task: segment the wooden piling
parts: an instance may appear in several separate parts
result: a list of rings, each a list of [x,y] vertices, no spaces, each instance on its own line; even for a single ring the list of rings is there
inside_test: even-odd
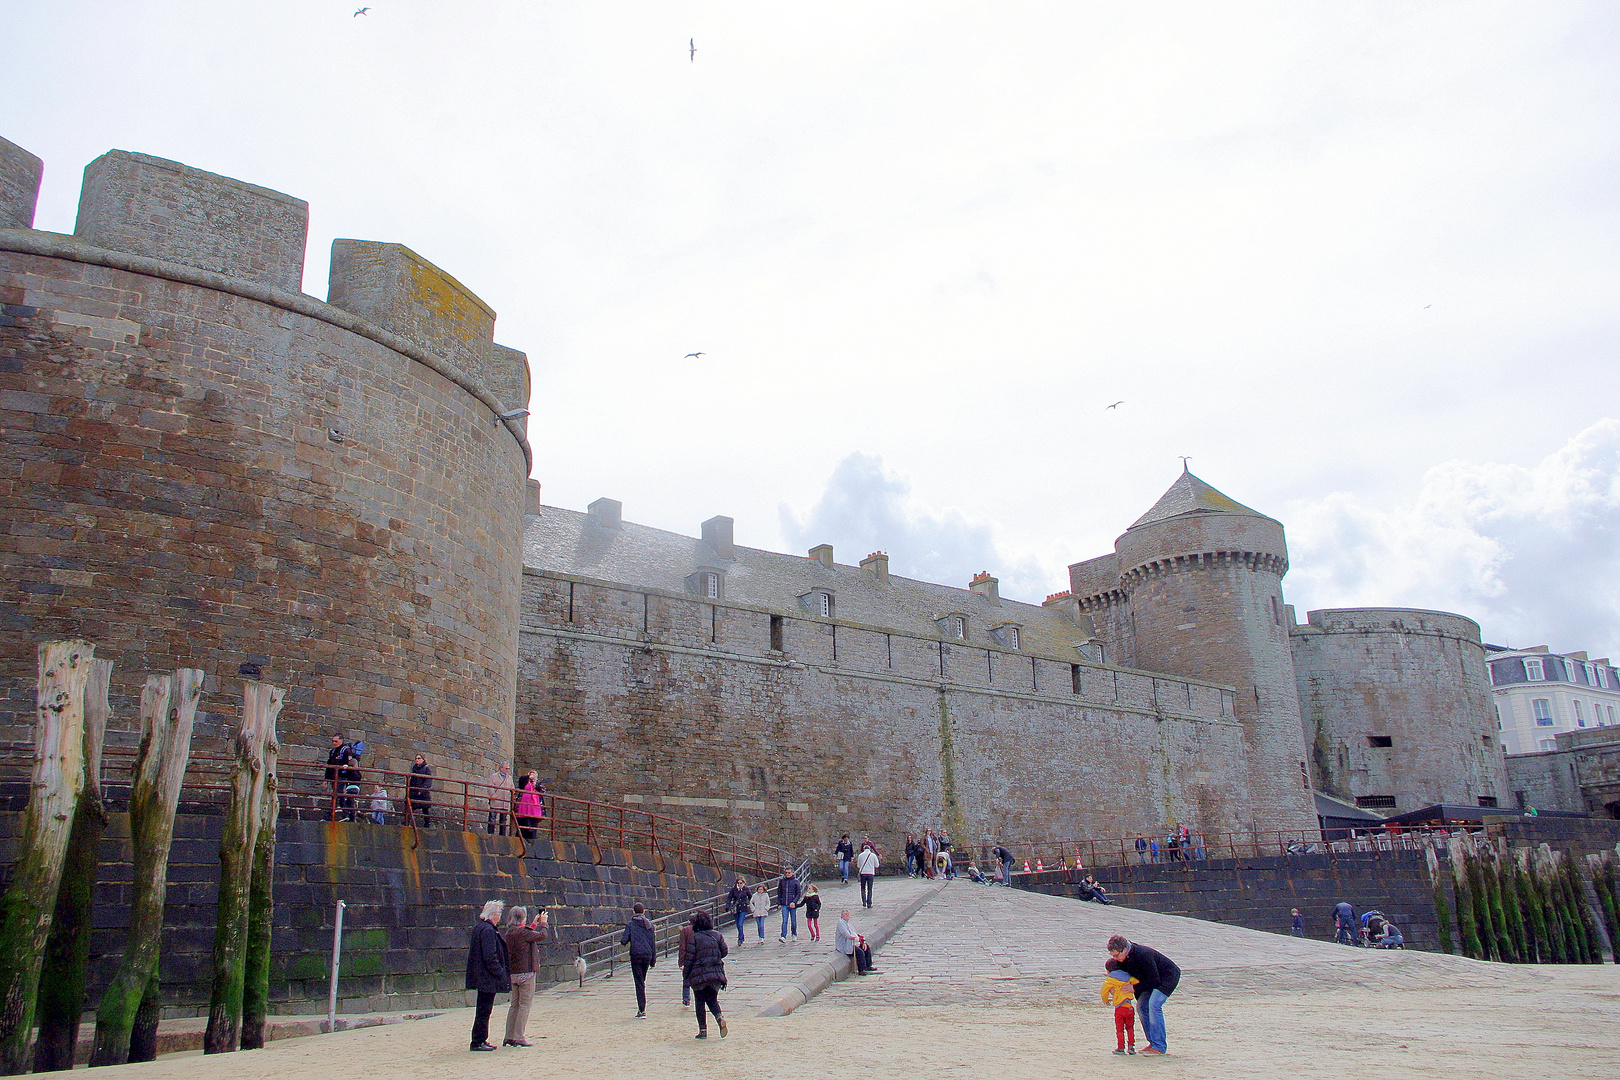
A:
[[[274,858],[279,810],[277,767],[279,751],[275,728],[275,722],[284,701],[284,690],[270,686],[269,732],[264,755],[266,776],[264,782],[259,829],[255,845],[248,901],[247,932],[240,1045],[244,1049],[258,1049],[264,1046],[270,982],[270,954],[274,905],[273,888]]]
[[[140,1055],[148,1040],[134,1041],[133,1036],[145,997],[156,992],[168,862],[176,810],[189,754],[194,720],[204,683],[204,671],[180,668],[172,675],[149,675],[141,696],[142,739],[133,768],[129,812],[132,847],[132,895],[130,928],[123,957],[98,1006],[96,1031],[90,1065],[99,1066],[151,1059]],[[148,1009],[155,1023],[161,1001],[154,999]],[[155,1054],[155,1026],[151,1044]]]
[[[53,916],[73,820],[84,782],[84,698],[94,653],[93,645],[77,639],[47,642],[39,646],[35,746],[30,795],[11,881],[0,901],[0,1073],[13,1076],[27,1070],[42,959]]]
[[[233,740],[236,760],[230,783],[231,791],[220,846],[221,875],[213,956],[214,978],[204,1042],[204,1054],[232,1052],[239,1048],[243,1005],[249,900],[255,851],[263,812],[264,789],[267,777],[265,753],[282,700],[281,690],[251,681],[244,686],[243,708],[238,730]]]
[[[107,823],[100,778],[103,746],[110,713],[108,698],[113,663],[105,659],[92,659],[84,697],[84,787],[76,807],[54,914],[42,964],[37,1002],[38,1034],[34,1045],[33,1072],[72,1069],[86,993],[94,892],[99,862],[99,845]]]

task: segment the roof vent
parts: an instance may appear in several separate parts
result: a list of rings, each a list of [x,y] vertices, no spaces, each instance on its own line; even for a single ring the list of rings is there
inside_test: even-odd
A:
[[[818,562],[825,568],[831,571],[834,567],[834,554],[832,544],[820,544],[810,549],[809,558]]]
[[[729,560],[734,558],[734,543],[733,539],[734,519],[724,516],[716,516],[702,523],[701,532],[703,541],[710,545],[722,559]]]
[[[590,504],[588,508],[589,515],[596,524],[615,529],[620,528],[622,524],[622,502],[604,497]]]

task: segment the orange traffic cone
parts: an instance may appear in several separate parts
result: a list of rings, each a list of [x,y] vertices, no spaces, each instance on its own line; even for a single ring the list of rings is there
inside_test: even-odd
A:
[[[1030,873],[1031,869],[1029,861],[1026,859],[1024,862],[1024,868],[1023,872]]]
[[[1036,872],[1044,872],[1044,867],[1041,859],[1038,855],[1035,867]]]
[[[1079,849],[1077,849],[1075,857],[1075,866],[1077,870],[1084,868]]]

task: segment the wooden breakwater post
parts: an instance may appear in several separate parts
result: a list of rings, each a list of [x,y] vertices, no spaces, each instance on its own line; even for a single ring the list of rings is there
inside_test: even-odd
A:
[[[273,771],[274,741],[275,722],[285,695],[281,689],[257,682],[246,682],[240,724],[233,740],[236,760],[230,783],[230,796],[220,846],[221,871],[213,962],[214,978],[204,1042],[204,1054],[231,1052],[239,1048],[242,1022],[250,898],[256,849],[264,810],[264,792],[269,775]]]
[[[100,1002],[90,1065],[99,1066],[153,1059],[156,1047],[156,1023],[159,1011],[158,970],[168,863],[177,806],[190,749],[194,719],[204,683],[204,673],[197,669],[178,669],[172,676],[148,676],[141,697],[142,738],[133,769],[129,808],[133,883],[130,928],[124,954]]]
[[[75,810],[53,917],[42,963],[36,1010],[38,1030],[33,1057],[34,1072],[72,1069],[85,998],[93,908],[93,895],[99,867],[99,845],[108,821],[101,790],[101,765],[104,740],[110,715],[109,698],[112,661],[91,659],[84,700],[84,786]]]
[[[28,1069],[41,964],[59,890],[72,824],[84,781],[84,698],[95,647],[81,640],[49,641],[39,646],[35,744],[30,800],[25,810],[18,855],[11,882],[0,900],[0,1072],[12,1076]]]
[[[240,1043],[242,1049],[259,1049],[264,1047],[269,998],[271,945],[274,909],[273,880],[279,806],[277,769],[279,753],[275,724],[284,700],[284,690],[266,686],[270,694],[268,732],[264,753],[264,777],[258,834],[254,847],[248,900],[247,931]]]

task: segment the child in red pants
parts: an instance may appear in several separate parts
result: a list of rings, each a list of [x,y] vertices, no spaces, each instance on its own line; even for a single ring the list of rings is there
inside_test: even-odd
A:
[[[1114,1017],[1117,1045],[1115,1054],[1135,1054],[1134,1041],[1135,1014],[1133,986],[1138,982],[1120,969],[1119,961],[1109,959],[1106,966],[1107,974],[1101,987],[1101,997],[1104,1003],[1114,1005]]]

